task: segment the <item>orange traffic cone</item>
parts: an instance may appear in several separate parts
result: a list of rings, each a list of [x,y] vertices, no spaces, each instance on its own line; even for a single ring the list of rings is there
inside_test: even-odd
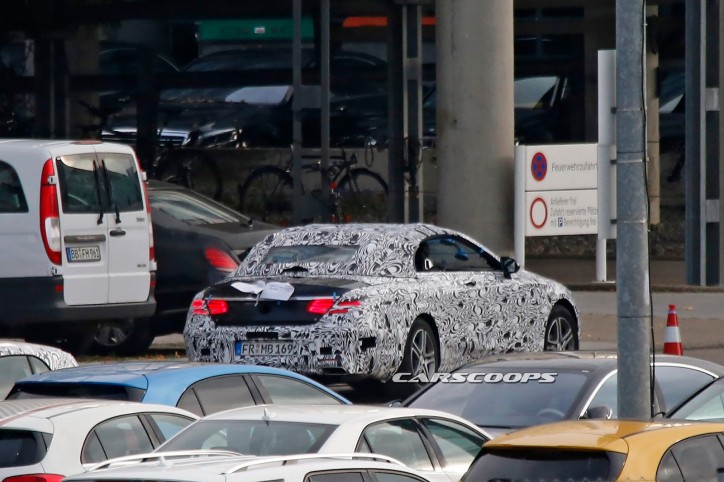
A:
[[[669,309],[665,331],[663,353],[675,355],[683,355],[683,350],[679,328],[678,318],[675,305],[669,305]]]

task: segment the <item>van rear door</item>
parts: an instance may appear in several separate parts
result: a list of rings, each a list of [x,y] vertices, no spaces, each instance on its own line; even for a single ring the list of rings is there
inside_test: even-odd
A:
[[[56,158],[56,170],[59,182],[61,242],[64,289],[64,301],[69,305],[103,304],[108,303],[109,294],[108,277],[108,215],[104,211],[104,195],[99,181],[101,174],[93,150],[86,153],[60,156]]]
[[[151,270],[149,257],[150,243],[149,228],[150,218],[144,205],[143,183],[134,156],[127,153],[98,152],[97,159],[104,175],[104,189],[108,192],[109,208],[107,215],[109,294],[109,303],[139,302],[146,301],[150,293]]]

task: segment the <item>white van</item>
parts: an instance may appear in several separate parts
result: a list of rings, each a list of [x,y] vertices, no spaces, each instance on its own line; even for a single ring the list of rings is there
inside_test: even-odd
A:
[[[24,139],[20,140],[0,140],[0,307],[0,332],[43,342],[51,342],[62,332],[76,338],[92,329],[93,323],[105,320],[148,317],[155,311],[155,264],[150,209],[145,189],[145,176],[132,149],[126,145],[89,141],[47,140]]]

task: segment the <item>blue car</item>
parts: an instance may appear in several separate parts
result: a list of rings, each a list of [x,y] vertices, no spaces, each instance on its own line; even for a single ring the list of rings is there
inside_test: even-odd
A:
[[[39,397],[73,397],[123,400],[170,405],[182,408],[201,416],[232,408],[262,404],[280,403],[293,404],[350,404],[350,401],[311,379],[287,370],[262,366],[231,364],[176,362],[127,362],[87,365],[34,375],[17,381],[6,399],[21,399]]]

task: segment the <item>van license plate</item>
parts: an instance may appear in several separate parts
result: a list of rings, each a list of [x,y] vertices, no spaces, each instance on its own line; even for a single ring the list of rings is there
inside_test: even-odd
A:
[[[97,246],[87,246],[85,247],[67,247],[66,250],[67,254],[67,258],[69,262],[85,262],[100,261],[101,259],[100,248]]]

